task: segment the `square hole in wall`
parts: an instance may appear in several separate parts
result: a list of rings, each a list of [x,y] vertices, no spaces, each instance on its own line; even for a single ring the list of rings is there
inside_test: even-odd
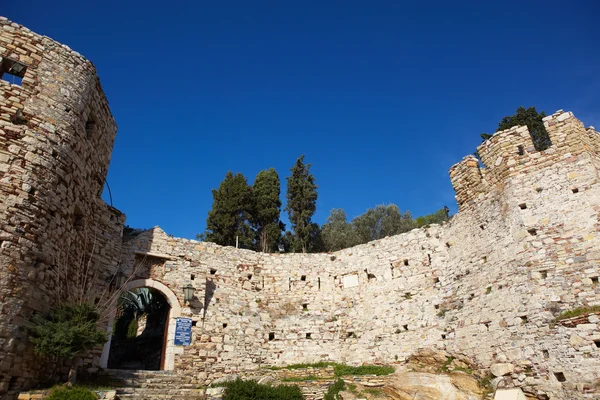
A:
[[[192,321],[192,327],[196,327],[197,326],[197,322],[199,321]]]
[[[485,230],[485,226],[482,224],[481,226],[480,224],[480,229],[483,230]]]
[[[409,264],[409,260],[408,259],[404,259],[403,264],[404,262],[404,266],[408,266]]]
[[[308,311],[308,305],[309,304],[306,303],[302,304],[303,311]]]
[[[441,338],[444,339],[446,339],[446,334],[441,334]]]
[[[195,275],[193,274],[191,274],[190,279],[191,280],[193,280],[191,281],[195,280]]]
[[[305,339],[311,339],[311,333],[306,333],[305,337],[307,338]]]
[[[248,280],[251,280],[252,278],[252,274],[248,274],[247,277]]]
[[[301,281],[306,281],[306,275],[302,275],[301,277]]]
[[[451,246],[452,245],[448,242],[445,243],[445,244],[447,248],[450,248]]]
[[[593,277],[590,278],[593,284],[595,285],[599,283],[599,277],[597,276]]]
[[[540,275],[542,279],[546,279],[548,274],[546,270],[542,270],[544,271],[539,271]]]
[[[554,375],[559,382],[565,382],[566,380],[566,378],[563,372],[554,372]]]
[[[270,333],[269,334],[269,341],[271,341],[275,339],[275,334],[276,333],[272,332]]]
[[[549,359],[549,351],[544,349],[545,350],[542,350],[543,357],[547,359],[548,357]]]
[[[524,147],[522,145],[518,145],[517,148],[517,154],[520,155],[524,155]]]
[[[215,275],[217,271],[216,269],[210,269],[209,271],[210,275]]]
[[[22,80],[24,76],[27,69],[26,65],[17,61],[4,57],[0,57],[0,79],[19,86],[22,84]]]
[[[434,307],[436,310],[440,308],[440,305],[439,304],[435,304]]]
[[[594,340],[594,343],[597,348],[600,348],[600,340]]]
[[[521,203],[520,205],[519,203],[519,208],[522,209],[527,209],[527,207],[526,203]]]
[[[356,337],[355,333],[353,331],[349,331],[348,333],[347,331],[347,338],[351,338]]]
[[[228,324],[227,323],[223,323],[222,325],[223,329],[227,328]]]
[[[527,323],[528,321],[528,317],[526,316],[521,316],[518,318],[520,318],[522,323]]]
[[[572,190],[572,194],[573,193],[575,194],[579,192],[579,189],[577,188],[573,188]]]
[[[404,324],[406,325],[403,325],[403,328],[406,332],[408,329],[408,324]]]
[[[487,263],[487,256],[483,256],[481,260],[482,260],[482,263]]]
[[[533,228],[529,229],[526,231],[532,236],[536,236],[537,234],[537,230]]]

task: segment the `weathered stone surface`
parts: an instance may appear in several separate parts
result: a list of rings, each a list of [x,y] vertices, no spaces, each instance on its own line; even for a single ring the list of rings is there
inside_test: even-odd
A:
[[[117,129],[92,64],[74,51],[5,19],[0,19],[0,57],[24,63],[27,67],[21,87],[0,80],[0,304],[0,396],[10,396],[44,378],[50,369],[34,354],[21,329],[30,314],[47,310],[53,299],[64,295],[63,281],[77,282],[82,260],[89,260],[94,274],[85,293],[94,300],[115,292],[111,284],[117,270],[131,279],[162,290],[173,308],[169,328],[179,314],[195,320],[190,347],[175,347],[170,329],[164,365],[200,385],[233,374],[249,376],[263,366],[322,361],[344,362],[355,365],[400,363],[422,348],[440,349],[427,357],[438,365],[447,353],[464,357],[460,362],[486,369],[499,362],[517,366],[500,380],[558,399],[583,398],[585,388],[600,378],[600,354],[592,337],[598,335],[600,318],[584,315],[571,321],[551,324],[558,313],[578,307],[600,304],[598,257],[600,250],[600,135],[563,110],[544,118],[553,145],[543,152],[536,151],[525,126],[498,132],[477,149],[486,168],[480,169],[478,160],[470,155],[449,169],[460,212],[450,221],[329,254],[266,254],[171,237],[158,228],[121,236],[125,216],[99,199]],[[84,357],[83,368],[92,371],[107,357],[108,345],[101,359],[97,351]],[[414,378],[433,391],[445,386],[448,378]],[[189,304],[184,304],[182,287],[189,283],[198,290]],[[447,370],[466,368],[446,358]]]
[[[495,392],[494,400],[526,400],[526,398],[522,390],[518,388],[513,388],[515,389],[501,389]]]
[[[490,371],[494,376],[498,377],[510,374],[514,371],[514,365],[509,363],[495,363],[497,364],[492,364],[490,367]]]
[[[439,375],[424,373],[404,373],[394,377],[385,391],[396,399],[405,400],[412,400],[414,399],[427,400],[452,399],[457,400],[479,400],[482,393],[478,386],[476,381],[471,377],[466,375],[458,376]]]

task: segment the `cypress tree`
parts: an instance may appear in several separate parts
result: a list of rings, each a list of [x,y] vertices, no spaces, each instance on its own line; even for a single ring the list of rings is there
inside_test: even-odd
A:
[[[287,180],[287,200],[286,211],[288,211],[290,221],[293,229],[294,242],[305,254],[311,247],[311,242],[315,237],[315,227],[311,220],[312,215],[316,212],[317,188],[314,177],[309,172],[311,164],[304,164],[304,156],[302,155],[297,159],[296,164],[289,170],[293,173]]]
[[[280,179],[275,169],[271,168],[259,172],[255,179],[253,186],[254,207],[252,225],[256,229],[257,247],[258,251],[267,252],[275,251],[280,240],[281,233],[285,228],[284,224],[280,221],[280,209],[282,204],[280,198]]]
[[[213,201],[213,206],[208,215],[206,232],[199,236],[206,241],[213,242],[225,246],[235,246],[237,236],[239,240],[240,247],[248,248],[252,247],[254,239],[254,232],[251,228],[248,222],[251,218],[250,212],[252,208],[253,197],[251,188],[248,184],[246,178],[240,173],[233,174],[230,170],[220,185],[218,189],[212,189]]]

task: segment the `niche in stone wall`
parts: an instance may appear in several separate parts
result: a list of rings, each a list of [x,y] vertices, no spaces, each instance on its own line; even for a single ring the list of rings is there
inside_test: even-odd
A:
[[[269,335],[269,341],[271,341],[275,339],[275,334],[274,332],[270,332]]]
[[[563,372],[554,372],[554,375],[559,382],[565,382],[566,380],[566,378]]]
[[[217,271],[216,269],[210,269],[209,271],[210,275],[215,275]]]
[[[545,358],[547,358],[545,359],[549,358],[549,351],[544,349],[543,351],[542,349],[542,353],[544,357]]]
[[[81,231],[84,227],[84,214],[82,210],[77,206],[75,206],[74,214],[73,219],[73,226],[77,231]]]
[[[301,280],[302,281],[306,281],[307,279],[306,275],[301,275],[300,281]]]
[[[85,129],[87,138],[91,140],[93,137],[96,130],[96,119],[94,113],[90,111],[87,118],[85,125]]]

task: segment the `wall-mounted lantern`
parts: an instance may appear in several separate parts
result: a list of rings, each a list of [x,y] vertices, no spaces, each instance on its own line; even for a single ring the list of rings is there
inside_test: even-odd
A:
[[[189,303],[192,299],[196,290],[189,282],[183,289],[184,293],[184,304],[187,303]]]
[[[120,290],[125,284],[127,280],[127,276],[119,269],[110,279],[109,284],[109,291],[111,292],[115,290]]]

